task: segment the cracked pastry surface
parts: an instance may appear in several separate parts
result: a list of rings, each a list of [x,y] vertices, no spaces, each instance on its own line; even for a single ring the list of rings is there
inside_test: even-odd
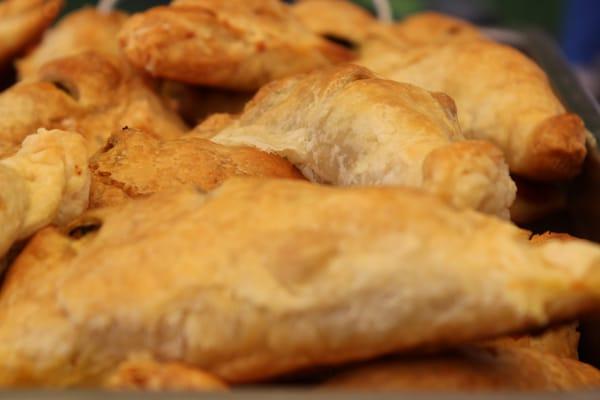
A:
[[[287,160],[250,147],[233,147],[223,146],[189,134],[175,140],[161,141],[142,131],[125,130],[112,136],[106,148],[89,161],[92,174],[92,181],[90,195],[90,208],[119,204],[131,198],[143,197],[158,192],[189,186],[208,191],[213,189],[229,178],[236,176],[275,177],[293,179],[303,179],[302,175]]]
[[[33,238],[12,267],[0,294],[0,383],[3,387],[32,385],[58,387],[99,385],[130,355],[142,352],[165,362],[180,362],[232,382],[251,382],[306,367],[341,363],[427,347],[441,347],[490,338],[578,317],[584,311],[597,310],[600,305],[600,247],[587,242],[551,240],[532,246],[521,230],[494,217],[451,207],[439,199],[415,190],[398,188],[335,188],[293,180],[233,178],[208,195],[192,190],[158,194],[117,207],[89,211],[65,230],[44,229]]]
[[[119,68],[118,62],[107,56],[92,52],[85,52],[46,63],[39,71],[39,77],[35,80],[20,83],[0,94],[0,156],[10,154],[16,150],[25,136],[41,127],[71,130],[81,133],[85,137],[90,156],[103,147],[112,132],[127,127],[142,129],[160,138],[174,138],[186,132],[187,128],[180,118],[164,104],[162,99],[156,94],[150,82],[137,75],[133,75]]]
[[[63,0],[3,0],[0,4],[0,65],[4,65],[41,35],[44,30],[51,24],[62,8],[63,4]]]
[[[29,136],[24,140],[20,149],[15,155],[0,160],[0,227],[0,258],[15,241],[29,237],[39,229],[51,223],[59,225],[66,224],[86,210],[88,203],[90,180],[90,175],[87,164],[88,156],[83,139],[77,133],[54,130],[48,131],[41,129],[35,134]]]
[[[407,36],[417,38],[401,42],[396,47],[378,42],[364,45],[358,63],[367,67],[387,78],[416,85],[432,91],[441,91],[452,97],[456,102],[461,125],[467,137],[491,141],[502,149],[512,172],[527,178],[540,181],[558,181],[572,178],[579,173],[586,154],[586,129],[580,117],[567,111],[553,92],[545,72],[526,56],[515,49],[472,34],[473,26],[441,15],[435,15],[434,20],[447,20],[446,24],[439,22],[433,24],[442,27],[455,24],[467,32],[466,36],[459,33],[455,39],[444,36],[444,29],[440,34],[441,38],[437,41],[423,35],[424,29],[430,25],[431,15],[414,17],[396,27]],[[417,42],[420,37],[424,38],[422,43]]]
[[[432,93],[411,85],[378,78],[365,68],[352,65],[346,65],[276,81],[264,86],[247,105],[243,113],[215,134],[210,132],[211,140],[219,144],[251,146],[286,157],[293,163],[311,180],[339,185],[403,185],[422,188],[438,195],[456,205],[471,207],[481,211],[508,217],[508,208],[513,202],[516,190],[500,151],[487,142],[465,140],[460,129],[453,100],[441,93]]]
[[[294,16],[287,5],[277,0],[174,0],[170,6],[153,8],[145,12],[132,16],[126,23],[121,33],[121,44],[129,60],[135,65],[156,76],[194,84],[249,91],[257,89],[271,80],[349,60],[354,56],[344,48],[326,41],[305,28]]]

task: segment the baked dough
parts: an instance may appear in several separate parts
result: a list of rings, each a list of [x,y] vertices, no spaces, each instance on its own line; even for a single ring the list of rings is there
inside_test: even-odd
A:
[[[506,218],[516,190],[500,151],[487,142],[464,140],[457,119],[453,101],[445,94],[431,93],[411,85],[380,79],[364,68],[352,65],[345,65],[277,81],[263,87],[245,109],[239,118],[210,139],[215,142],[226,145],[247,145],[284,156],[293,163],[311,180],[339,185],[402,185],[423,188],[444,198],[456,205],[469,207]]]
[[[84,142],[80,135],[76,133],[55,130],[49,131],[41,129],[37,134],[31,135],[24,140],[21,148],[14,156],[0,160],[0,259],[15,241],[26,238],[42,227],[52,223],[59,225],[66,224],[86,210],[88,203],[90,176],[87,164],[88,157]]]
[[[574,322],[543,331],[536,335],[527,334],[525,335],[515,335],[502,338],[491,341],[487,344],[492,344],[496,347],[522,347],[536,350],[540,352],[551,354],[557,357],[578,360],[578,350],[580,335],[578,331],[578,323]]]
[[[205,191],[213,189],[229,178],[235,176],[275,177],[294,179],[302,179],[302,175],[287,161],[275,155],[268,154],[252,148],[223,146],[190,134],[171,141],[161,141],[142,131],[125,130],[112,136],[105,149],[97,154],[90,162],[92,177],[90,196],[90,207],[100,207],[119,204],[131,198],[144,197],[160,191],[171,190],[185,186],[192,186]]]
[[[110,134],[125,127],[142,129],[160,138],[168,139],[176,137],[187,131],[187,127],[175,113],[167,107],[156,93],[149,82],[138,76],[123,72],[112,58],[93,52],[81,53],[47,63],[39,70],[39,78],[31,82],[23,82],[0,94],[0,156],[14,153],[26,135],[41,127],[65,129],[79,132],[85,137],[90,156],[104,146]]]
[[[456,101],[460,122],[466,137],[489,140],[499,146],[503,151],[513,173],[535,180],[544,181],[553,181],[570,179],[579,173],[586,154],[586,132],[582,120],[576,115],[568,113],[553,92],[546,74],[531,60],[515,49],[484,39],[449,40],[410,46],[400,40],[397,48],[374,41],[372,47],[367,43],[362,48],[362,54],[358,62],[387,78],[416,85],[429,90],[447,93]],[[422,37],[418,28],[413,36]]]
[[[11,61],[13,57],[35,41],[52,22],[62,8],[63,4],[63,0],[3,0],[0,4],[0,66],[5,65]]]
[[[449,346],[537,328],[559,320],[570,320],[600,307],[600,247],[584,241],[549,241],[535,246],[512,224],[469,210],[457,210],[434,196],[403,188],[338,188],[285,179],[231,178],[209,195],[192,190],[159,194],[114,208],[92,210],[61,232],[52,227],[38,232],[15,262],[0,293],[0,385],[5,386],[99,386],[114,369],[133,354],[143,353],[162,362],[178,362],[216,375],[230,382],[251,382],[306,367],[365,359],[388,353]]]
[[[330,40],[342,42],[347,46],[351,48],[356,48],[367,39],[369,32],[378,22],[372,15],[363,8],[347,0],[301,0],[294,3],[291,9],[295,16],[311,31]]]
[[[156,7],[130,18],[121,32],[121,42],[127,56],[133,64],[156,76],[189,83],[238,90],[255,90],[271,80],[349,60],[354,56],[344,48],[324,40],[307,29],[296,19],[287,6],[278,0],[174,0],[169,7]]]
[[[227,389],[226,384],[217,378],[211,375],[194,368],[192,368],[180,363],[161,363],[143,354],[133,356],[122,363],[108,379],[104,387],[113,390],[117,390],[170,391],[223,391]]]
[[[43,65],[51,61],[80,53],[92,51],[115,58],[120,57],[121,53],[117,38],[120,29],[127,18],[126,14],[120,12],[100,13],[96,8],[84,7],[67,15],[54,27],[46,32],[42,41],[30,54],[18,61],[17,66],[20,79],[33,78]]]
[[[414,14],[391,26],[391,29],[398,38],[397,44],[404,46],[415,46],[431,44],[440,44],[462,40],[482,39],[484,36],[478,28],[466,21],[446,15],[434,12],[423,12]]]
[[[549,391],[582,390],[600,387],[600,371],[589,365],[567,358],[563,358],[521,347],[501,347],[489,345],[467,347],[446,355],[408,359],[399,358],[379,361],[349,370],[323,384],[322,388],[339,390],[384,391],[460,391],[464,392],[499,391]]]

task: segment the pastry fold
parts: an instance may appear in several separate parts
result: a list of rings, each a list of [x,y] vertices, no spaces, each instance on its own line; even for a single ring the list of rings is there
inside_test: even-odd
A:
[[[512,172],[527,178],[540,181],[558,181],[572,178],[579,173],[586,155],[586,132],[584,124],[580,117],[567,111],[556,96],[544,71],[518,50],[474,35],[469,29],[466,35],[457,34],[457,40],[452,40],[440,33],[441,38],[426,40],[419,44],[417,39],[399,40],[395,47],[376,41],[363,45],[361,57],[357,62],[387,78],[420,86],[428,90],[445,92],[455,100],[461,125],[467,137],[487,140],[499,146],[503,151]],[[404,32],[404,36],[422,37],[423,27],[432,16],[416,17],[396,28]],[[447,24],[456,24],[456,20],[450,20]],[[419,23],[419,18],[426,18],[425,22]],[[446,19],[438,14],[435,19]]]
[[[227,145],[242,145],[251,146],[286,157],[311,180],[338,185],[402,185],[421,188],[436,194],[461,207],[469,207],[508,218],[508,208],[513,202],[516,190],[500,151],[488,142],[465,140],[461,132],[452,99],[442,93],[432,93],[411,85],[380,79],[363,67],[347,65],[272,82],[261,89],[239,117],[211,138],[214,142]]]
[[[154,193],[189,186],[208,191],[218,186],[227,179],[236,176],[275,177],[294,179],[304,179],[295,167],[283,158],[248,147],[233,147],[223,146],[190,134],[174,140],[162,141],[142,131],[125,130],[113,135],[105,148],[89,161],[92,174],[92,181],[90,193],[90,207],[100,207],[119,204],[129,199],[148,196]]]
[[[0,160],[0,239],[0,257],[2,257],[14,242],[28,237],[41,228],[51,223],[59,225],[66,224],[86,210],[88,203],[90,176],[87,164],[88,157],[84,142],[80,135],[76,133],[55,130],[49,131],[41,129],[38,133],[27,137],[18,152],[11,157]]]
[[[164,362],[177,362],[209,372],[229,382],[253,382],[302,368],[367,359],[386,354],[452,346],[547,326],[558,321],[571,320],[600,307],[600,247],[587,242],[551,240],[533,246],[521,230],[504,221],[469,210],[457,210],[434,196],[404,188],[339,188],[281,179],[232,178],[208,194],[192,190],[158,194],[114,208],[92,210],[63,230],[49,228],[37,233],[15,262],[0,293],[0,384],[5,387],[34,385],[55,387],[100,385],[124,360],[139,352]]]
[[[272,80],[346,61],[354,57],[345,48],[329,42],[312,33],[297,20],[287,6],[278,0],[175,0],[167,7],[157,7],[131,17],[125,25],[121,33],[121,43],[126,55],[133,64],[156,76],[189,83],[238,90],[255,90]]]

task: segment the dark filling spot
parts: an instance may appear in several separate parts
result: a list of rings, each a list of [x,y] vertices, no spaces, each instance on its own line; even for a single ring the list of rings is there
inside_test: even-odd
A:
[[[58,81],[51,81],[50,83],[63,92],[72,98],[76,100],[80,99],[79,98],[78,92],[68,85],[62,82]]]
[[[91,233],[98,231],[102,227],[102,223],[98,220],[91,220],[78,225],[72,228],[68,232],[68,236],[74,239],[80,239],[85,236]]]
[[[348,39],[344,38],[334,35],[328,34],[326,34],[322,37],[329,41],[351,50],[355,50],[358,48],[357,44]]]

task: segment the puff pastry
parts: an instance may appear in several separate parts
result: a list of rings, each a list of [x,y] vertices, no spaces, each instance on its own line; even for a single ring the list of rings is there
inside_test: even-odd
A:
[[[107,380],[103,387],[114,390],[119,390],[168,391],[223,391],[227,389],[226,384],[217,378],[211,375],[194,368],[192,368],[180,363],[161,363],[143,354],[135,355],[121,364],[117,369]]]
[[[39,37],[59,13],[63,5],[63,0],[3,0],[0,4],[0,65],[6,64],[15,56]]]
[[[55,130],[49,131],[41,129],[38,133],[27,137],[20,149],[14,156],[0,160],[0,224],[0,259],[15,241],[26,238],[42,227],[52,223],[59,225],[66,224],[79,215],[87,208],[90,183],[90,175],[87,164],[88,157],[83,139],[76,133]]]
[[[467,391],[471,392],[484,391],[548,391],[581,390],[600,387],[600,371],[589,365],[567,358],[562,358],[530,349],[515,347],[500,347],[488,345],[467,347],[446,355],[411,359],[396,358],[367,364],[345,372],[323,384],[321,388],[345,390],[394,391]]]
[[[409,46],[405,45],[394,47],[377,43],[364,45],[359,63],[390,79],[411,83],[429,90],[447,92],[456,102],[461,125],[467,137],[488,140],[499,146],[503,151],[513,173],[535,180],[550,181],[570,179],[579,173],[586,154],[586,132],[582,120],[576,115],[568,113],[553,92],[546,74],[532,61],[515,49],[484,39],[443,40],[439,43]]]
[[[356,48],[367,39],[370,30],[377,24],[377,20],[368,12],[363,8],[347,0],[302,0],[294,3],[291,9],[295,16],[311,31],[330,40],[339,42],[350,48]]]
[[[239,118],[212,137],[212,141],[227,145],[247,145],[284,156],[293,163],[311,180],[341,185],[404,185],[423,188],[444,198],[459,206],[471,207],[486,212],[508,217],[508,208],[514,199],[515,189],[500,151],[487,142],[465,141],[458,124],[453,101],[442,93],[431,93],[411,85],[380,79],[364,68],[352,65],[347,65],[276,81],[263,87],[245,109]]]
[[[578,360],[578,349],[580,336],[577,321],[554,328],[542,332],[536,335],[516,335],[506,337],[487,342],[497,347],[522,347],[532,349],[541,352],[551,354],[557,357]]]
[[[152,75],[195,84],[240,90],[255,90],[271,80],[349,60],[354,56],[343,47],[329,42],[312,33],[297,20],[286,5],[278,0],[174,0],[169,7],[157,7],[143,13],[135,15],[128,20],[121,34],[121,42],[127,56],[134,65],[147,71]]]
[[[142,129],[160,138],[174,138],[187,131],[187,127],[176,114],[166,106],[148,82],[138,76],[123,72],[113,60],[98,53],[91,52],[78,54],[46,63],[39,71],[39,78],[31,82],[23,82],[0,94],[0,156],[10,154],[16,150],[25,136],[41,127],[65,129],[79,132],[85,137],[90,156],[104,146],[111,133],[126,126]]]
[[[92,177],[90,196],[90,207],[99,207],[120,204],[128,199],[146,196],[161,191],[171,190],[185,186],[193,186],[202,190],[209,190],[213,189],[232,176],[276,177],[294,179],[302,179],[302,175],[287,161],[275,155],[268,154],[252,148],[222,146],[190,134],[171,141],[161,141],[141,131],[124,130],[112,136],[105,149],[97,154],[90,162]]]
[[[478,28],[466,21],[446,15],[434,12],[421,12],[410,16],[402,20],[400,23],[394,24],[390,27],[394,34],[398,36],[398,44],[405,46],[414,46],[430,44],[441,44],[453,41],[476,39],[482,39],[484,36]]]
[[[95,8],[85,7],[67,15],[54,27],[46,32],[40,44],[24,58],[18,61],[17,66],[20,79],[33,78],[43,65],[51,61],[84,52],[92,51],[115,58],[121,57],[121,53],[117,38],[120,29],[127,18],[126,14],[119,12],[101,13]]]
[[[209,195],[192,190],[158,194],[117,207],[90,211],[62,232],[50,227],[37,234],[14,263],[0,292],[0,385],[5,386],[65,386],[98,385],[131,355],[142,353],[163,362],[177,362],[209,372],[229,382],[250,382],[305,367],[365,359],[387,353],[410,351],[425,347],[444,347],[544,326],[554,321],[569,320],[600,306],[600,247],[583,241],[550,241],[532,246],[522,231],[505,221],[469,210],[457,210],[434,196],[404,188],[340,188],[282,179],[231,178]]]

